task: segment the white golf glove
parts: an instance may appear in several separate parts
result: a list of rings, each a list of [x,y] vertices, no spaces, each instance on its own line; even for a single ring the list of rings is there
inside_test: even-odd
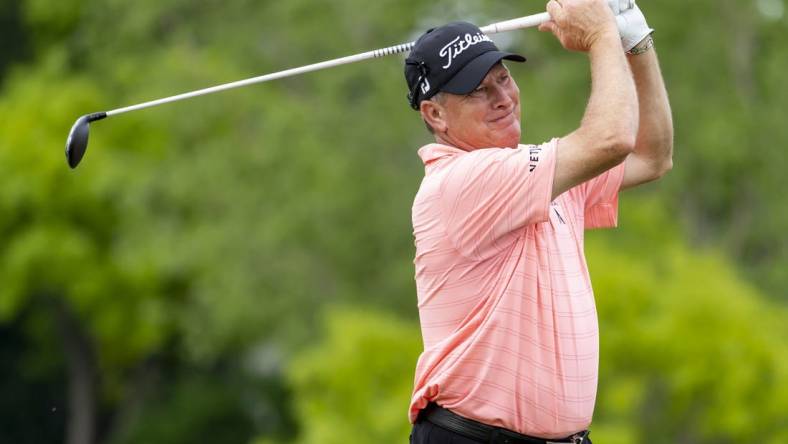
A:
[[[608,3],[615,16],[618,16],[622,11],[626,11],[634,6],[634,0],[608,0]]]
[[[632,8],[627,10],[622,4],[618,11],[622,11],[616,15],[616,19],[623,46],[625,51],[630,51],[639,43],[655,30],[649,27],[643,14],[637,5],[634,0],[607,0],[611,3],[632,3]]]

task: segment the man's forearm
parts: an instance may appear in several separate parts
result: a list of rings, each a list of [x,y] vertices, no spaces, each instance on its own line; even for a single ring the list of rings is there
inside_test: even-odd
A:
[[[635,136],[638,120],[638,110],[635,87],[633,81],[633,76],[627,63],[617,39],[613,37],[613,44],[597,45],[589,51],[591,66],[592,87],[588,105],[581,124],[581,129],[589,130],[595,135],[599,136],[606,135],[602,140],[608,137],[630,139]]]
[[[660,69],[655,49],[651,48],[639,55],[627,55],[636,87],[639,106],[639,124],[634,154],[650,164],[657,169],[660,175],[671,168],[672,162],[673,138],[673,126],[670,106],[666,90]]]
[[[638,121],[638,106],[634,82],[618,36],[614,33],[597,42],[589,51],[592,82],[591,95],[579,128],[560,140],[557,151],[556,167],[552,194],[554,198],[571,188],[590,179],[619,164],[632,154],[636,136]]]

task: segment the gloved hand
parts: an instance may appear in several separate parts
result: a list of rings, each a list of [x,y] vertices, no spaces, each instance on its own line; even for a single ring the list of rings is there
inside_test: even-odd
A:
[[[616,19],[623,46],[625,51],[629,51],[654,31],[653,29],[649,27],[642,12],[633,0],[608,0],[609,3],[620,3],[632,2],[632,8],[627,10],[620,8],[620,13],[616,15]]]
[[[608,3],[614,15],[617,16],[623,11],[630,9],[634,6],[634,0],[608,0]]]

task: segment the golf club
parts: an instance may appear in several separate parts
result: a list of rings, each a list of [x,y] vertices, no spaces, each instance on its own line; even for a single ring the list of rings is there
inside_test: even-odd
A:
[[[68,165],[73,169],[79,164],[83,157],[87,148],[90,122],[96,121],[112,116],[128,112],[240,87],[323,69],[404,52],[411,50],[416,42],[409,42],[362,53],[282,71],[197,90],[104,112],[98,112],[85,115],[78,118],[72,127],[66,142],[65,152]],[[480,28],[483,33],[490,34],[537,26],[550,20],[550,15],[546,12],[491,24]],[[634,0],[607,0],[615,12],[626,10],[632,7]]]

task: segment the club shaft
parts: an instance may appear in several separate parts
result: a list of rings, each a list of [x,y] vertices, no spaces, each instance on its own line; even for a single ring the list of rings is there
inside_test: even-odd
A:
[[[111,116],[195,97],[249,85],[301,74],[337,66],[404,52],[411,50],[415,42],[401,44],[331,60],[246,79],[193,91],[112,110],[106,112],[106,116]],[[542,13],[496,23],[480,28],[484,33],[491,34],[536,26],[550,20],[549,13]]]

